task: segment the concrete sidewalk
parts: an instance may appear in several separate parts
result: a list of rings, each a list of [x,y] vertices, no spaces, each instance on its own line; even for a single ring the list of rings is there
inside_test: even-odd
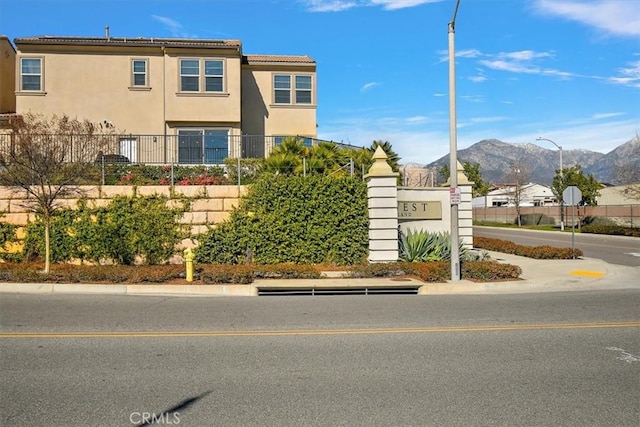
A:
[[[491,259],[521,267],[522,271],[521,279],[513,281],[478,283],[464,280],[458,282],[428,283],[413,279],[401,278],[371,278],[361,279],[334,277],[328,277],[321,279],[259,279],[248,285],[173,285],[151,284],[116,284],[112,285],[96,284],[24,283],[0,283],[0,293],[41,294],[78,294],[133,295],[193,296],[257,296],[260,290],[312,289],[319,290],[341,289],[345,290],[372,289],[415,288],[419,295],[517,293],[570,291],[575,290],[640,289],[640,268],[610,264],[598,259],[582,258],[571,260],[538,260],[495,252],[489,252]]]

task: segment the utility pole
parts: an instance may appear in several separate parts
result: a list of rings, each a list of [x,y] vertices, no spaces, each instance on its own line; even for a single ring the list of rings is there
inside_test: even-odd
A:
[[[542,140],[550,142],[554,145],[559,149],[559,161],[560,169],[559,176],[560,174],[561,185],[564,186],[563,175],[563,154],[562,147],[553,141],[553,140],[541,137],[539,137],[535,140],[541,141]],[[562,196],[560,194],[561,217],[561,229],[563,232],[565,228],[564,225],[564,204]]]
[[[451,20],[448,24],[448,43],[449,65],[449,101],[450,109],[449,113],[450,119],[450,186],[451,208],[451,280],[455,282],[460,280],[461,276],[460,267],[459,244],[459,228],[458,195],[459,195],[457,171],[457,130],[456,107],[455,57],[454,39],[455,33],[455,22],[459,6],[460,0],[457,0],[453,16]]]

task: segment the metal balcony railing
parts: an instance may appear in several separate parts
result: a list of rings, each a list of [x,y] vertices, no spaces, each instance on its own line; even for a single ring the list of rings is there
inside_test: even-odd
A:
[[[48,147],[63,155],[67,162],[85,162],[89,161],[115,163],[201,165],[222,165],[225,158],[266,158],[281,141],[288,136],[244,135],[226,135],[219,133],[209,133],[178,135],[145,135],[127,134],[67,135],[53,134],[20,136],[22,135],[0,134],[0,153],[6,153],[20,145],[21,138],[28,138],[32,142]],[[312,146],[324,141],[313,138],[293,136],[303,139],[305,145]],[[340,146],[357,149],[362,148],[337,142]]]

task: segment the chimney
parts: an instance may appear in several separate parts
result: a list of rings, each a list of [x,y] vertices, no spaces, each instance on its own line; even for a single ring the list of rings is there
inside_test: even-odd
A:
[[[105,26],[105,38],[108,40],[106,41],[110,41],[109,26]]]

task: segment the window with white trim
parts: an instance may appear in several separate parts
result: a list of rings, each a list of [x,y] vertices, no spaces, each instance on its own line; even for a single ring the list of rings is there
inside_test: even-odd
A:
[[[291,104],[291,76],[287,75],[274,75],[275,104]]]
[[[313,80],[312,75],[306,74],[274,74],[273,80],[274,94],[274,104],[302,104],[311,105],[313,102]]]
[[[24,57],[20,59],[20,91],[43,91],[42,76],[42,58]]]
[[[148,87],[148,61],[145,59],[132,59],[132,87]]]
[[[223,61],[219,60],[204,60],[204,68],[205,90],[207,92],[223,92],[223,73],[224,69],[223,65]]]
[[[295,84],[296,104],[312,104],[312,79],[310,75],[295,75]]]
[[[206,59],[191,58],[187,59],[180,59],[180,92],[193,92],[216,93],[220,93],[224,92],[224,61],[217,59]]]

